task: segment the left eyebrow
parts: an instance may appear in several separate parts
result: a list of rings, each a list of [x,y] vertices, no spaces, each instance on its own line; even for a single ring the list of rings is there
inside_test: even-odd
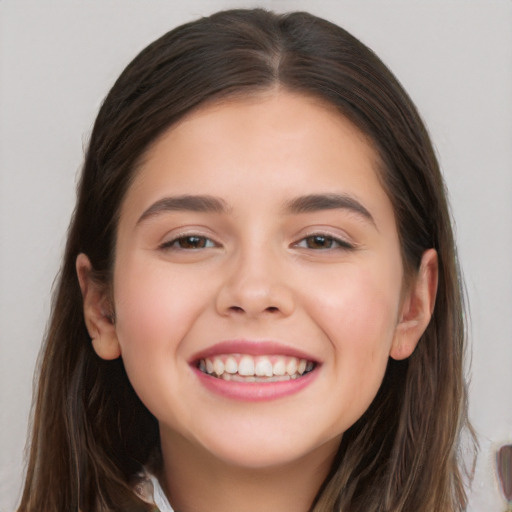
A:
[[[144,211],[136,223],[139,224],[149,218],[163,213],[175,211],[188,211],[206,213],[225,213],[228,209],[226,204],[222,199],[207,195],[183,195],[181,196],[172,196],[163,198],[157,201]]]
[[[368,221],[376,227],[375,221],[373,217],[366,207],[362,203],[352,196],[345,194],[314,194],[297,197],[285,203],[285,211],[295,214],[314,212],[325,210],[341,209],[348,210],[354,213]]]

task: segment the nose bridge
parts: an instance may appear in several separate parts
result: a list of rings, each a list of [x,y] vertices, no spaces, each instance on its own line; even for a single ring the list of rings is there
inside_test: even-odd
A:
[[[276,247],[268,243],[254,241],[238,248],[231,261],[228,276],[220,290],[218,303],[219,309],[224,313],[229,312],[244,313],[250,316],[258,315],[264,313],[279,313],[283,315],[289,315],[293,309],[293,295],[287,283],[281,259],[284,257]]]

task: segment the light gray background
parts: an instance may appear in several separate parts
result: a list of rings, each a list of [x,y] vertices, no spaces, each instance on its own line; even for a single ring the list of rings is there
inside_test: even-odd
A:
[[[0,383],[0,511],[12,511],[19,497],[23,471],[23,453],[31,400],[32,376],[50,305],[50,289],[59,264],[69,218],[73,207],[76,176],[98,106],[117,75],[141,48],[173,26],[222,8],[262,6],[279,11],[306,9],[342,25],[372,47],[395,72],[418,105],[433,136],[448,185],[471,307],[473,354],[470,412],[481,444],[470,510],[474,512],[501,511],[504,507],[498,491],[494,469],[494,449],[501,443],[512,441],[512,2],[505,0],[360,0],[265,0],[255,1],[201,0],[189,1],[99,0],[84,2],[73,0],[46,1],[0,0]]]

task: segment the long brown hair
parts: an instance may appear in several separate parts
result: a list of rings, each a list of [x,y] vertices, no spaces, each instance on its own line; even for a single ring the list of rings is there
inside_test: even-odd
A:
[[[93,129],[78,190],[77,206],[70,226],[64,260],[55,291],[52,313],[42,354],[29,463],[20,512],[103,511],[108,510],[141,511],[150,509],[131,490],[137,473],[159,453],[158,422],[141,403],[128,380],[121,359],[106,362],[95,355],[84,323],[81,295],[75,271],[75,259],[80,252],[87,254],[94,268],[96,278],[109,287],[115,254],[115,240],[120,206],[140,161],[157,138],[187,113],[206,102],[262,90],[279,84],[284,89],[316,96],[333,105],[371,139],[381,159],[380,179],[394,207],[405,270],[414,275],[425,249],[436,248],[439,260],[439,286],[433,318],[412,356],[407,361],[390,361],[379,393],[363,417],[345,433],[331,471],[310,508],[314,511],[373,512],[452,512],[464,510],[466,501],[457,448],[460,432],[467,424],[466,389],[463,375],[465,332],[461,283],[443,182],[429,137],[417,111],[398,81],[370,49],[339,27],[306,13],[279,15],[259,9],[225,11],[176,28],[145,48],[124,70],[103,103]]]

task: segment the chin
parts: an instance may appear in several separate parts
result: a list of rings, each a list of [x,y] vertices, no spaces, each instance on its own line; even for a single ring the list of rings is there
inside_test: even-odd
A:
[[[335,456],[342,435],[331,439],[318,439],[313,435],[309,440],[304,436],[304,432],[284,433],[279,427],[273,432],[261,429],[254,430],[249,428],[245,437],[239,429],[235,432],[236,428],[229,434],[220,438],[210,436],[203,441],[203,449],[208,452],[210,456],[220,463],[246,470],[270,470],[292,465],[299,462],[303,465],[304,460],[309,458],[323,460],[327,457]]]

